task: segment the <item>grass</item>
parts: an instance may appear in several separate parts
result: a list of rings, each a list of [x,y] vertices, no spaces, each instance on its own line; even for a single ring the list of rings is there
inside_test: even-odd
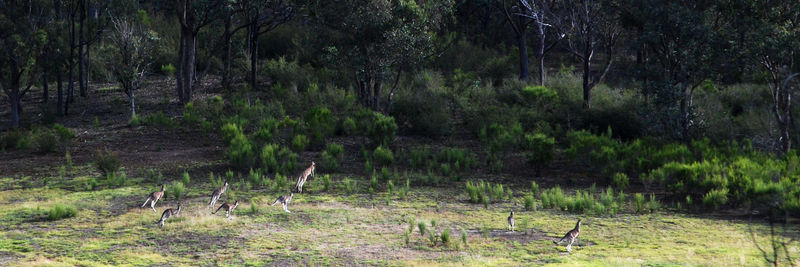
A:
[[[48,187],[18,188],[0,192],[0,202],[14,205],[0,205],[0,261],[9,261],[14,265],[213,265],[443,265],[448,266],[555,265],[581,266],[588,265],[744,265],[753,266],[764,264],[749,237],[746,221],[708,218],[661,212],[637,215],[632,210],[611,216],[576,215],[557,210],[518,211],[516,215],[520,226],[514,235],[505,234],[507,210],[520,205],[528,195],[526,189],[514,188],[520,193],[517,197],[492,203],[489,209],[468,203],[469,198],[461,186],[441,187],[410,187],[407,199],[393,199],[391,207],[371,202],[367,194],[338,184],[323,193],[323,182],[313,180],[306,185],[312,194],[296,194],[289,208],[294,213],[284,213],[279,206],[268,206],[279,192],[267,187],[245,191],[229,190],[219,202],[232,201],[230,193],[250,202],[237,210],[234,221],[210,214],[206,196],[195,192],[211,190],[214,186],[208,180],[194,181],[183,200],[184,209],[180,216],[168,220],[163,230],[154,225],[164,209],[177,206],[177,201],[170,197],[156,204],[158,213],[138,207],[153,187],[145,185],[150,178],[132,178],[122,187],[108,188],[102,185],[94,191],[73,190],[72,185],[92,177],[76,177],[77,181],[60,179],[51,181]],[[573,227],[576,218],[584,219],[583,231],[571,254],[566,254],[563,246],[555,246],[551,242]],[[62,210],[71,215],[57,220],[42,219],[43,214],[58,213],[52,210]],[[758,239],[766,241],[766,226],[757,225]],[[643,209],[650,208],[649,195],[641,197]],[[388,193],[376,192],[377,197],[386,197]],[[352,184],[361,178],[347,178]],[[790,251],[798,253],[795,245]]]

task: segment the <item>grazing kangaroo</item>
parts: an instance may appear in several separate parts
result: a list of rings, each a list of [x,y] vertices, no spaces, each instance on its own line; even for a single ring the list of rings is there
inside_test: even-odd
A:
[[[144,208],[149,201],[154,212],[157,212],[154,207],[157,202],[164,196],[165,192],[165,187],[162,183],[161,187],[161,191],[156,191],[149,194],[147,199],[141,207]]]
[[[227,203],[227,202],[221,205],[216,211],[212,212],[212,214],[214,214],[220,210],[223,209],[227,210],[226,211],[226,217],[230,219],[233,211],[239,204],[239,203],[238,199],[234,204]]]
[[[157,223],[158,224],[163,228],[166,220],[171,217],[179,215],[180,212],[182,208],[182,206],[179,202],[177,209],[173,208],[168,209],[163,212],[161,218]]]
[[[306,181],[309,176],[310,176],[314,177],[315,173],[315,162],[312,161],[310,167],[309,167],[303,171],[303,173],[299,176],[298,181],[296,185],[296,188],[298,192],[302,192],[302,188]]]
[[[514,213],[515,212],[511,211],[510,215],[507,220],[508,220],[509,227],[513,233],[514,230],[515,223],[514,220]]]
[[[219,199],[222,194],[226,192],[228,186],[228,182],[226,181],[225,180],[224,186],[217,189],[212,192],[211,199],[209,203],[209,208],[212,208]]]
[[[285,212],[290,213],[292,212],[287,209],[287,206],[293,197],[293,192],[288,195],[289,196],[286,195],[278,197],[276,200],[271,206],[273,206],[279,203],[281,203]]]
[[[558,244],[565,240],[568,242],[566,248],[568,252],[571,252],[571,247],[573,243],[580,233],[581,221],[581,219],[579,219],[576,224],[575,228],[574,228],[568,232],[565,236],[558,241],[553,243]]]

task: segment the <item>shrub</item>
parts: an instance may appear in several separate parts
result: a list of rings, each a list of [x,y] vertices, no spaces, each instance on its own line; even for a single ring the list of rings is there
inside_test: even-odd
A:
[[[326,137],[330,136],[334,133],[335,127],[333,116],[330,110],[324,107],[313,107],[308,110],[304,116],[304,120],[306,124],[307,134],[311,137],[313,142],[317,145],[324,144]]]
[[[651,193],[650,198],[647,204],[647,208],[651,213],[654,212],[660,208],[660,203],[655,199],[655,195]]]
[[[476,204],[481,203],[488,207],[488,203],[492,201],[499,201],[505,199],[506,196],[504,188],[502,184],[497,184],[493,185],[489,182],[480,181],[479,183],[473,183],[470,181],[466,181],[466,190],[471,202]]]
[[[44,153],[55,152],[59,144],[58,136],[53,132],[49,130],[43,130],[35,134],[35,140],[36,148],[40,153]]]
[[[217,188],[222,186],[224,185],[224,181],[223,181],[221,176],[215,177],[214,173],[213,172],[209,172],[209,181],[213,187]]]
[[[367,119],[364,126],[364,132],[371,140],[375,145],[382,146],[389,146],[394,139],[398,128],[393,117],[387,116],[377,112],[367,111],[371,113]]]
[[[293,137],[292,142],[292,150],[298,153],[299,153],[305,150],[305,148],[309,145],[309,141],[310,142],[306,136],[302,134],[298,134]]]
[[[531,194],[534,195],[534,196],[539,194],[539,185],[534,181],[532,181],[531,184]]]
[[[357,186],[357,180],[354,180],[349,178],[345,178],[343,182],[344,186],[345,184],[345,189],[346,193],[350,195],[356,193],[358,189]]]
[[[531,194],[524,196],[524,208],[527,210],[535,210],[535,207],[534,196]]]
[[[427,227],[425,223],[426,222],[419,222],[418,225],[419,232],[421,236],[425,234],[426,232],[426,227]]]
[[[617,188],[623,189],[627,187],[629,184],[629,180],[628,176],[624,173],[616,173],[612,178],[612,185]]]
[[[271,118],[262,119],[259,123],[259,127],[257,131],[253,133],[252,137],[256,144],[261,145],[275,141],[274,140],[274,135],[277,128],[278,123],[276,119],[269,117]]]
[[[67,205],[55,204],[47,213],[47,219],[50,221],[54,221],[73,217],[78,213],[75,207]]]
[[[725,205],[728,201],[728,191],[727,187],[722,189],[714,189],[706,193],[703,198],[703,204],[715,210],[721,205]]]
[[[190,183],[190,176],[188,172],[184,171],[182,175],[182,179],[181,180],[184,185],[189,185]]]
[[[172,185],[167,191],[168,193],[172,195],[174,200],[180,200],[184,195],[185,190],[185,186],[182,182],[178,181],[174,181]]]
[[[450,230],[451,229],[447,228],[446,229],[442,231],[441,236],[440,234],[441,243],[446,246],[449,246],[450,240]]]
[[[394,160],[394,158],[393,154],[391,150],[382,146],[378,146],[374,151],[373,153],[373,157],[375,161],[379,164],[384,165],[389,165],[393,164]]]
[[[131,127],[138,127],[143,124],[142,120],[137,115],[133,114],[130,119],[129,118],[128,125]]]
[[[556,187],[543,191],[541,196],[542,208],[548,209],[553,208],[558,208],[563,210],[567,210],[567,199],[560,187],[556,186]]]
[[[343,155],[343,148],[341,145],[333,143],[329,143],[325,149],[322,154],[322,164],[323,169],[330,171],[334,171],[338,170],[339,166],[339,162]]]
[[[321,176],[321,177],[323,184],[323,191],[327,191],[326,192],[332,189],[333,189],[333,183],[331,178],[329,174],[325,174]]]
[[[277,171],[279,166],[278,161],[278,154],[280,149],[278,145],[272,144],[266,144],[262,149],[260,155],[262,168],[267,172],[272,172]]]
[[[537,176],[541,176],[541,169],[553,159],[553,150],[555,142],[555,139],[544,134],[538,133],[534,134],[525,134],[525,149],[528,150],[528,163],[535,166]]]
[[[226,151],[225,156],[229,161],[231,165],[241,170],[245,170],[253,166],[255,159],[255,154],[251,143],[244,134],[238,133],[240,134],[235,135],[231,141],[230,140],[230,145]]]
[[[240,135],[244,135],[242,130],[240,126],[238,124],[232,123],[225,123],[221,128],[221,132],[222,138],[225,143],[230,144],[234,138]]]
[[[423,85],[414,90],[404,91],[396,95],[391,111],[391,115],[395,118],[398,125],[403,125],[402,130],[405,134],[437,138],[447,135],[451,132],[451,113],[448,109],[448,99],[440,94],[436,94],[430,90],[439,88],[428,88]]]
[[[350,117],[346,117],[342,122],[342,128],[343,132],[347,135],[351,135],[358,134],[358,127],[355,120]]]
[[[287,177],[278,173],[279,174],[276,174],[273,180],[273,190],[279,192],[281,192],[287,187],[288,183]]]
[[[166,116],[163,112],[160,111],[155,114],[148,115],[141,121],[145,124],[158,127],[161,128],[166,128],[171,129],[175,127],[175,123],[170,117]]]
[[[467,232],[463,229],[461,229],[461,238],[462,242],[466,248],[467,244],[468,246],[467,239]]]
[[[53,125],[53,130],[57,135],[59,137],[59,141],[61,145],[65,148],[69,145],[71,141],[75,136],[75,135],[74,131],[68,128],[67,128],[60,124],[57,123]]]
[[[634,194],[635,204],[635,212],[638,213],[642,213],[646,210],[645,207],[645,198],[643,194],[641,193],[636,193]]]
[[[551,89],[544,86],[525,86],[522,90],[522,95],[529,101],[534,104],[539,104],[550,103],[558,101],[558,95],[556,91]]]
[[[117,153],[109,151],[108,148],[104,150],[99,150],[95,153],[94,164],[97,170],[101,172],[105,176],[116,173],[116,172],[120,167],[120,163],[119,158]]]
[[[253,215],[260,213],[259,207],[258,204],[258,199],[257,197],[253,197],[250,201],[250,208],[249,213]]]

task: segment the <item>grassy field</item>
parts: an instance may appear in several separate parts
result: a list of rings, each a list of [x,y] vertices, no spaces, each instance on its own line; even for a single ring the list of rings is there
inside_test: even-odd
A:
[[[622,214],[611,217],[580,216],[551,210],[523,211],[521,197],[490,204],[487,210],[483,205],[469,204],[462,183],[444,187],[412,187],[406,201],[382,192],[371,197],[365,193],[347,194],[335,176],[335,188],[323,193],[320,179],[310,180],[304,193],[296,194],[289,208],[293,213],[284,213],[279,205],[269,206],[279,194],[270,189],[252,188],[246,191],[234,184],[219,202],[243,199],[232,219],[225,219],[224,212],[213,215],[207,205],[213,185],[200,177],[188,186],[183,211],[178,218],[169,219],[163,229],[155,224],[163,210],[178,204],[171,194],[156,206],[158,213],[140,207],[149,192],[158,190],[158,186],[132,174],[125,185],[117,187],[101,185],[91,191],[83,189],[89,176],[49,178],[47,186],[41,185],[42,177],[9,177],[0,179],[0,223],[0,265],[41,266],[77,265],[88,266],[115,265],[374,265],[514,266],[521,265],[608,266],[658,266],[683,265],[728,266],[736,265],[755,266],[764,264],[750,237],[747,221],[698,217],[669,213],[658,213],[642,215]],[[552,242],[571,229],[578,218],[584,219],[582,232],[571,254]],[[52,220],[47,216],[56,205],[76,208],[74,217]],[[507,231],[506,217],[512,209],[517,211],[517,232]],[[419,222],[435,233],[434,244],[428,234],[420,235]],[[445,230],[450,230],[450,241],[444,245],[440,236]],[[762,225],[755,228],[761,241],[766,231]]]

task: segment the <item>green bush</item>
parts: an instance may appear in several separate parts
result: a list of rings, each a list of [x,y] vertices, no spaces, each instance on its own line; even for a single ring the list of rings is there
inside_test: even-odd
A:
[[[155,114],[148,115],[143,119],[141,120],[144,124],[160,128],[164,128],[173,129],[177,124],[169,117],[160,111]]]
[[[549,189],[543,191],[541,196],[542,208],[546,209],[557,208],[563,210],[567,210],[567,198],[564,194],[562,189],[557,186],[556,187]]]
[[[175,200],[180,200],[184,195],[185,190],[186,190],[185,186],[182,182],[178,181],[174,181],[169,189],[167,189],[167,193],[168,193],[173,196],[174,201]]]
[[[54,221],[73,217],[78,213],[75,207],[67,205],[55,204],[47,213],[47,219],[50,221]]]
[[[655,195],[651,193],[650,198],[646,206],[647,206],[647,208],[651,213],[656,211],[656,210],[660,209],[660,203],[656,200]]]
[[[645,210],[646,212],[645,202],[645,198],[643,194],[641,193],[635,193],[634,195],[635,203],[634,201],[635,207],[635,212],[638,213],[643,213]]]
[[[230,145],[225,153],[225,157],[232,165],[240,170],[245,170],[251,168],[255,162],[256,156],[252,145],[250,141],[244,134],[239,133],[233,137],[234,138],[230,141]]]
[[[278,145],[272,144],[266,144],[262,149],[260,155],[261,163],[261,167],[264,168],[265,172],[274,172],[278,170],[279,164],[278,162],[279,158],[278,159],[280,148]]]
[[[426,226],[425,222],[418,222],[418,225],[419,233],[421,236],[424,235],[427,231],[426,232],[427,224]]]
[[[374,150],[373,155],[373,159],[379,164],[383,166],[390,165],[392,165],[394,161],[394,157],[392,151],[389,149],[382,146],[379,146]]]
[[[535,210],[535,199],[533,195],[526,195],[524,198],[524,208],[527,210]]]
[[[325,149],[322,154],[322,168],[327,171],[336,171],[340,167],[339,163],[343,156],[343,148],[341,145],[333,143],[329,143]]]
[[[629,180],[628,176],[624,173],[616,173],[612,178],[612,185],[617,188],[623,189],[627,187],[629,184]]]
[[[334,119],[330,110],[324,107],[313,107],[308,110],[304,116],[304,120],[306,124],[307,133],[311,138],[315,145],[320,145],[324,144],[326,138],[334,134],[335,126]]]
[[[274,141],[274,137],[278,127],[278,121],[271,117],[269,118],[261,119],[259,123],[259,127],[257,131],[253,133],[252,138],[257,145],[263,145]]]
[[[34,135],[35,145],[38,152],[43,153],[55,152],[58,148],[59,144],[58,136],[53,132],[49,130],[41,130]]]
[[[556,91],[551,89],[544,86],[525,86],[522,90],[522,95],[529,101],[533,104],[552,103],[558,101],[558,95]]]
[[[711,208],[715,210],[719,208],[719,206],[726,204],[728,201],[728,191],[727,187],[722,189],[714,189],[706,193],[703,198],[703,204],[706,206]]]
[[[533,134],[526,134],[524,146],[528,153],[527,152],[528,163],[535,166],[537,176],[541,176],[541,169],[552,160],[555,141],[555,139],[544,134],[538,133]]]
[[[75,132],[72,130],[63,126],[63,125],[57,123],[53,125],[53,130],[57,135],[59,139],[60,145],[65,148],[71,143],[71,141],[75,136]]]
[[[431,89],[439,89],[437,88],[429,88],[424,85],[418,85],[421,81],[415,81],[419,78],[426,79],[422,77],[415,77],[414,90],[404,90],[396,95],[391,111],[391,115],[395,118],[398,125],[403,125],[401,130],[408,135],[412,135],[423,136],[438,139],[451,133],[451,128],[452,114],[448,108],[448,99],[443,95],[434,93]]]
[[[277,192],[283,192],[287,187],[289,183],[286,176],[279,173],[278,173],[274,175],[273,184],[273,190]]]
[[[94,159],[94,164],[97,170],[101,172],[105,176],[116,173],[120,167],[120,163],[119,158],[117,153],[109,151],[108,149],[96,151]]]
[[[357,184],[357,180],[354,180],[349,178],[345,178],[343,181],[344,187],[345,185],[345,190],[348,195],[351,195],[358,192]]]
[[[482,202],[486,206],[491,202],[496,201],[500,201],[506,198],[506,192],[503,185],[498,183],[493,185],[491,182],[487,182],[481,181],[477,183],[472,183],[471,181],[467,181],[465,185],[466,185],[466,190],[471,202],[477,204]]]
[[[380,113],[367,110],[361,110],[357,115],[361,125],[359,126],[364,134],[371,140],[374,145],[381,146],[389,146],[394,139],[398,128],[393,117],[387,116]]]
[[[532,181],[531,184],[531,194],[535,196],[539,194],[539,189],[540,191],[539,185],[534,181]]]
[[[355,120],[353,118],[347,117],[342,122],[342,129],[345,134],[349,136],[352,135],[358,134],[358,127]]]
[[[293,137],[292,142],[292,150],[298,153],[305,151],[306,147],[308,146],[310,142],[306,136],[302,134],[298,134]]]
[[[445,228],[440,235],[441,243],[446,246],[449,246],[450,242],[450,230],[449,228]]]
[[[329,174],[325,174],[320,176],[323,184],[323,191],[329,192],[328,191],[332,189],[333,189],[333,182],[330,175]]]

